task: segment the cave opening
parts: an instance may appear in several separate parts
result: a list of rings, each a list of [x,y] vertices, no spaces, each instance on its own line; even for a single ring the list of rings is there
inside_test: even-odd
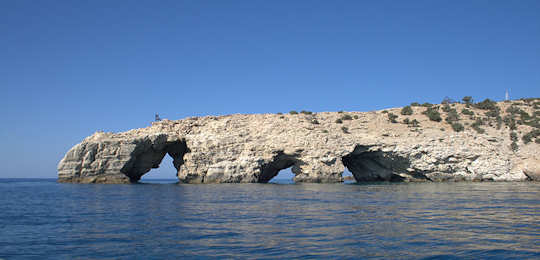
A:
[[[132,157],[132,158],[121,171],[127,176],[129,177],[132,183],[174,183],[178,182],[177,173],[183,163],[183,156],[188,150],[185,142],[179,141],[171,142],[161,146],[155,147],[153,145],[149,145],[148,147]],[[143,179],[142,177],[153,169],[158,169],[151,172],[157,172],[159,176],[149,175]],[[171,176],[171,172],[175,174]],[[175,177],[173,181],[173,176]]]
[[[165,155],[159,164],[158,168],[153,168],[148,172],[141,177],[138,183],[157,184],[173,184],[179,182],[177,176],[177,171],[173,163],[173,158],[169,155]]]
[[[290,167],[279,171],[278,174],[271,178],[268,182],[268,183],[281,184],[290,184],[294,183],[294,174],[292,171],[292,167]]]
[[[288,155],[280,151],[273,159],[272,161],[266,164],[261,167],[261,172],[258,179],[258,183],[269,183],[267,182],[276,183],[294,183],[294,177],[297,171],[299,173],[299,163],[295,155]]]
[[[400,172],[408,168],[409,162],[403,158],[394,155],[390,153],[386,153],[379,150],[372,150],[367,146],[356,146],[353,152],[343,157],[342,156],[342,161],[347,170],[351,172],[356,182],[396,181],[402,181],[405,179],[397,173]]]

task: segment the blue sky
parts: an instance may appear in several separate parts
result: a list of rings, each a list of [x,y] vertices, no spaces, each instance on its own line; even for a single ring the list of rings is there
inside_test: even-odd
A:
[[[0,177],[56,177],[56,165],[69,148],[97,130],[118,132],[150,125],[155,112],[171,120],[196,115],[281,112],[293,110],[329,111],[346,110],[366,111],[404,105],[414,102],[439,102],[446,96],[458,99],[466,95],[501,100],[507,88],[512,98],[540,97],[540,1],[192,1],[0,1],[0,60],[1,116]],[[150,173],[151,177],[175,177],[169,164]]]

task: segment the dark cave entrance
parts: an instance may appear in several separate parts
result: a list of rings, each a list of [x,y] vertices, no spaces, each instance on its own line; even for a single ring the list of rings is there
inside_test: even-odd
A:
[[[373,150],[368,146],[363,146],[357,145],[352,153],[342,157],[342,161],[347,170],[351,172],[357,182],[393,181],[403,181],[404,178],[397,173],[406,171],[410,163],[404,158],[400,157],[388,152],[383,152],[379,150]]]

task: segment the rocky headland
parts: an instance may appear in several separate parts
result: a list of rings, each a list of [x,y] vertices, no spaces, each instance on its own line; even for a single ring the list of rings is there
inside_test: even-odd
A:
[[[183,183],[266,183],[281,170],[291,167],[295,182],[331,183],[344,181],[342,175],[346,167],[357,181],[513,181],[540,180],[540,161],[538,156],[540,145],[540,99],[535,98],[501,102],[487,100],[474,104],[466,97],[463,103],[447,102],[435,105],[413,103],[409,106],[369,112],[326,112],[314,113],[306,111],[274,114],[240,114],[221,116],[192,117],[180,120],[164,120],[152,123],[150,127],[119,133],[96,132],[69,150],[58,166],[58,181],[78,183],[134,183],[153,168],[157,168],[166,154],[172,157],[179,181]]]

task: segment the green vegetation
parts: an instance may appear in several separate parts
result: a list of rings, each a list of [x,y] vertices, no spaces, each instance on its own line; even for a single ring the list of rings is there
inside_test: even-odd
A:
[[[521,111],[521,109],[514,105],[509,106],[506,110],[506,112],[512,114],[512,115],[517,114]]]
[[[354,119],[358,119],[360,117],[358,115],[354,115],[353,117]]]
[[[432,107],[433,105],[429,103],[425,102],[427,103],[424,103],[420,106],[425,107]]]
[[[397,123],[396,118],[397,120],[398,116],[392,113],[388,113],[388,119],[389,119],[391,123]]]
[[[340,119],[336,119],[335,123],[340,124],[344,122]]]
[[[496,128],[497,130],[501,129],[501,128],[503,121],[501,116],[500,115],[496,117],[496,124],[497,122]]]
[[[289,114],[294,115],[298,114],[298,112],[294,110],[291,110],[289,113]]]
[[[313,113],[310,111],[303,110],[299,113],[310,115]]]
[[[447,111],[447,118],[445,120],[446,122],[451,124],[452,123],[459,121],[459,116],[456,110],[457,109],[452,108],[451,109]]]
[[[489,110],[489,111],[484,114],[489,117],[495,118],[499,116],[500,116],[500,108],[496,106],[494,108]]]
[[[349,114],[345,114],[340,118],[343,120],[352,120],[353,119]]]
[[[512,151],[516,152],[518,149],[519,148],[516,142],[512,142],[511,145],[511,147]]]
[[[413,114],[413,110],[412,110],[411,106],[406,106],[402,108],[401,113],[403,115],[411,115]]]
[[[462,101],[466,104],[470,104],[474,101],[473,100],[472,96],[466,96],[462,98]]]
[[[482,125],[484,125],[484,123],[481,118],[477,118],[477,119],[471,126],[477,133],[481,134],[485,133],[485,130],[479,127]]]
[[[403,123],[407,125],[409,127],[418,127],[420,126],[419,122],[415,119],[411,120],[409,118],[405,118],[403,121]]]
[[[322,133],[328,133],[328,130],[324,129],[323,131],[322,129]]]
[[[443,112],[449,112],[451,108],[449,104],[447,103],[445,103],[442,108]]]
[[[384,114],[389,112],[387,110],[383,110],[382,113]]]
[[[282,115],[282,113],[280,112],[278,112],[277,115]]]
[[[526,102],[526,103],[530,103],[534,101],[539,100],[540,98],[522,98],[519,100]]]
[[[337,112],[339,113],[343,113],[345,111],[341,110],[339,111]]]
[[[425,114],[431,121],[440,122],[442,119],[439,112],[434,108],[433,107],[429,107],[422,113]]]
[[[417,102],[414,102],[409,105],[411,106],[413,106],[418,107],[422,105]]]
[[[537,138],[536,139],[535,143],[538,139],[537,137],[540,136],[540,129],[535,129],[526,134],[522,137],[523,142],[526,144],[532,141],[533,138]]]
[[[515,132],[511,132],[510,135],[510,137],[511,141],[516,142],[518,141],[518,137],[516,133]]]
[[[464,130],[464,126],[460,123],[459,122],[455,122],[451,124],[452,128],[455,132],[460,132]]]
[[[462,114],[471,116],[474,115],[474,112],[470,110],[465,108],[465,109],[462,110]]]
[[[515,121],[513,118],[513,117],[506,115],[503,119],[503,121],[507,127],[508,126],[511,130],[515,130],[517,129]]]
[[[344,133],[349,133],[348,130],[348,128],[344,126],[342,126],[341,129]]]
[[[477,103],[474,106],[479,109],[488,110],[492,110],[498,108],[495,102],[489,99],[485,99],[484,101]]]

